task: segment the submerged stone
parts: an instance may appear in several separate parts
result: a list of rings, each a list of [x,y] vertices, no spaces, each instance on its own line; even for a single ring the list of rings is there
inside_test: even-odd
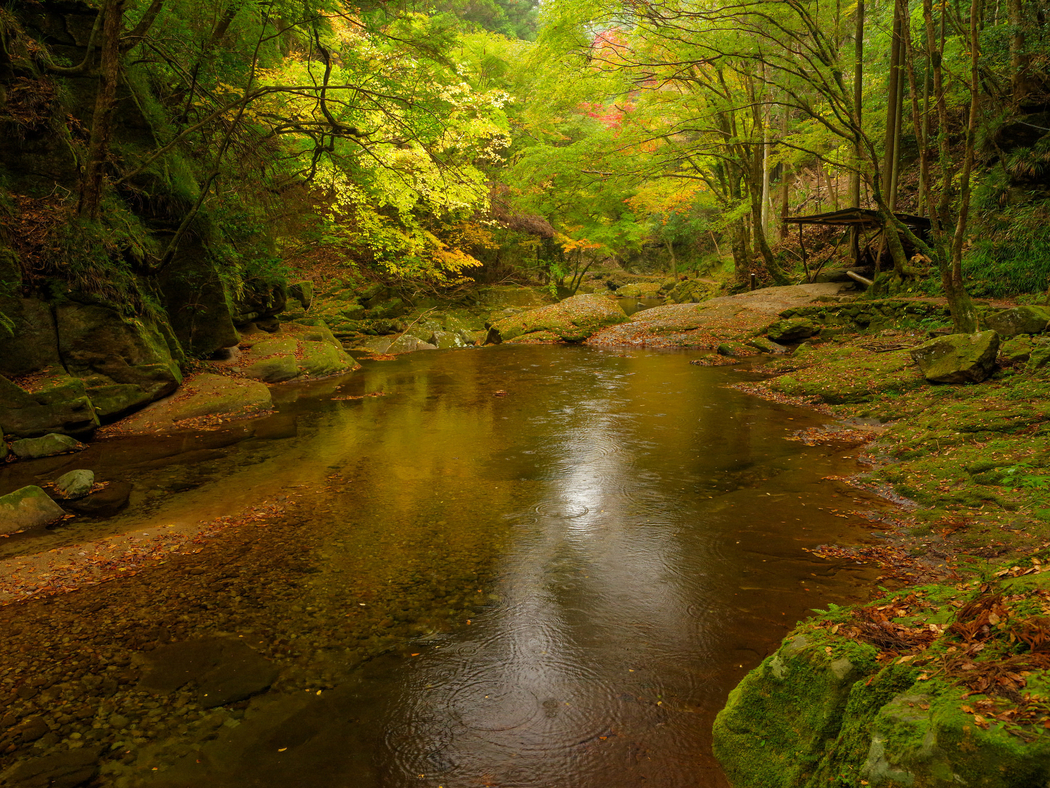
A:
[[[97,748],[88,747],[31,759],[16,765],[2,775],[5,784],[14,788],[74,788],[84,785],[95,778],[99,771],[98,760],[100,752]]]
[[[129,482],[115,481],[107,484],[103,489],[89,494],[82,498],[63,501],[63,505],[74,513],[90,517],[103,518],[113,516],[122,510],[127,504],[133,487]]]
[[[993,369],[998,353],[1000,339],[996,331],[986,331],[974,334],[953,334],[932,341],[912,350],[911,355],[927,381],[934,383],[956,383],[979,382],[985,379]]]
[[[27,486],[0,498],[0,534],[12,533],[29,528],[47,525],[55,522],[65,516],[65,511],[60,507],[38,486]]]
[[[74,499],[81,498],[88,494],[94,484],[95,476],[93,471],[85,469],[79,469],[68,472],[57,479],[55,483],[55,491],[67,499]]]
[[[34,459],[59,455],[65,453],[84,450],[86,446],[70,436],[52,433],[38,438],[28,438],[14,441],[10,444],[12,452],[21,459]]]
[[[241,640],[219,637],[187,641],[162,646],[148,653],[146,660],[148,667],[140,682],[140,687],[158,694],[168,694],[190,684],[197,686],[200,704],[207,709],[243,700],[268,689],[278,675],[278,667],[257,653]]]

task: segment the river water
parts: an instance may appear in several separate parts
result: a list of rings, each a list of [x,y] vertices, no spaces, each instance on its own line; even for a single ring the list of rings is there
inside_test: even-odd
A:
[[[89,746],[98,749],[102,785],[501,788],[721,787],[728,784],[710,753],[710,725],[730,690],[811,609],[856,599],[872,576],[870,569],[818,560],[805,548],[864,537],[866,521],[852,513],[879,504],[826,477],[858,470],[842,451],[788,439],[822,417],[726,388],[742,373],[688,364],[698,353],[521,346],[411,354],[314,387],[284,387],[279,414],[200,435],[103,440],[74,458],[10,465],[0,474],[0,492],[81,466],[136,485],[128,511],[107,521],[87,521],[3,541],[3,555],[14,556],[141,528],[178,528],[258,502],[283,502],[290,514],[268,527],[244,526],[214,538],[196,555],[163,563],[130,579],[0,610],[0,655],[17,717],[44,716],[52,734],[6,756],[10,760]],[[271,691],[211,712],[189,685],[166,695],[136,683],[151,670],[151,653],[165,644],[207,637],[240,638],[280,669]],[[60,655],[72,649],[81,655],[63,667]],[[39,696],[19,687],[45,687]]]

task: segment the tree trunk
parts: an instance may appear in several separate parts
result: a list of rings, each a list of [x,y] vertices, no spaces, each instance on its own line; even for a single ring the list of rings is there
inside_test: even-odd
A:
[[[1029,91],[1028,76],[1030,54],[1026,52],[1026,40],[1022,0],[1008,0],[1008,19],[1012,32],[1009,44],[1012,98],[1016,106],[1024,106]]]
[[[945,288],[956,331],[962,333],[971,333],[977,330],[976,311],[963,286],[961,269],[963,246],[966,237],[971,193],[971,178],[975,157],[977,123],[980,106],[979,35],[981,0],[971,0],[970,21],[970,103],[963,164],[960,180],[960,204],[952,243],[948,279]]]
[[[854,170],[850,179],[850,199],[852,207],[859,208],[861,204],[860,171],[863,159],[863,152],[861,142],[863,111],[863,66],[865,7],[864,0],[858,0],[856,12],[853,96],[854,108]],[[851,229],[851,251],[854,267],[860,264],[860,245],[861,229],[856,226]]]
[[[116,109],[121,57],[120,40],[123,29],[123,18],[126,0],[107,0],[101,12],[103,16],[102,39],[100,50],[100,73],[88,150],[81,184],[77,211],[79,215],[93,220],[98,218],[102,195],[106,164],[108,160],[114,113]]]

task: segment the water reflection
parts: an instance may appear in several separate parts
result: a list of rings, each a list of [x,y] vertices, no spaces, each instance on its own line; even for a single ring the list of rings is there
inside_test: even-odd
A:
[[[281,680],[215,728],[187,727],[187,698],[159,699],[149,714],[162,725],[152,739],[109,732],[108,712],[84,718],[83,729],[104,747],[128,747],[103,773],[103,785],[282,786],[580,788],[724,786],[724,779],[710,755],[709,728],[728,691],[808,609],[849,595],[855,571],[817,561],[802,549],[857,530],[835,510],[863,503],[820,479],[844,468],[833,452],[784,439],[816,418],[723,388],[734,373],[688,365],[689,354],[537,347],[505,347],[492,350],[419,354],[367,367],[321,398],[299,398],[288,388],[279,415],[216,435],[170,440],[162,461],[131,440],[93,449],[92,461],[109,474],[135,475],[143,487],[195,481],[169,496],[143,496],[120,518],[79,528],[124,529],[175,517],[196,517],[294,488],[312,496],[288,535],[268,532],[233,603],[227,586],[209,582],[190,592],[192,578],[243,560],[247,546],[215,547],[218,558],[184,573],[146,575],[139,604],[136,581],[121,585],[122,617],[117,624],[95,613],[96,638],[113,637],[107,648],[136,650],[120,638],[137,615],[179,638],[236,633],[281,666]],[[70,612],[109,609],[88,594],[63,600]],[[25,551],[77,535],[69,530],[7,547]],[[141,704],[132,686],[117,693],[111,703]],[[41,609],[40,622],[59,621],[56,609]],[[333,399],[381,392],[382,398]],[[157,601],[171,587],[170,606]]]

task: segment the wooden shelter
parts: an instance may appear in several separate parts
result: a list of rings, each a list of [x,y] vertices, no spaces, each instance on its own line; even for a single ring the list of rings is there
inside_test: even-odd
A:
[[[854,245],[854,265],[860,268],[869,268],[875,271],[881,270],[880,262],[885,250],[882,219],[877,210],[860,208],[849,208],[836,211],[808,216],[785,217],[785,223],[798,225],[800,249],[807,280],[811,281],[835,254],[844,239],[851,234],[856,234],[857,241]],[[802,231],[804,225],[818,225],[844,228],[830,254],[811,271]],[[925,237],[931,226],[929,218],[903,213],[895,213],[896,218],[919,237]],[[916,251],[902,238],[906,253],[910,256]]]

